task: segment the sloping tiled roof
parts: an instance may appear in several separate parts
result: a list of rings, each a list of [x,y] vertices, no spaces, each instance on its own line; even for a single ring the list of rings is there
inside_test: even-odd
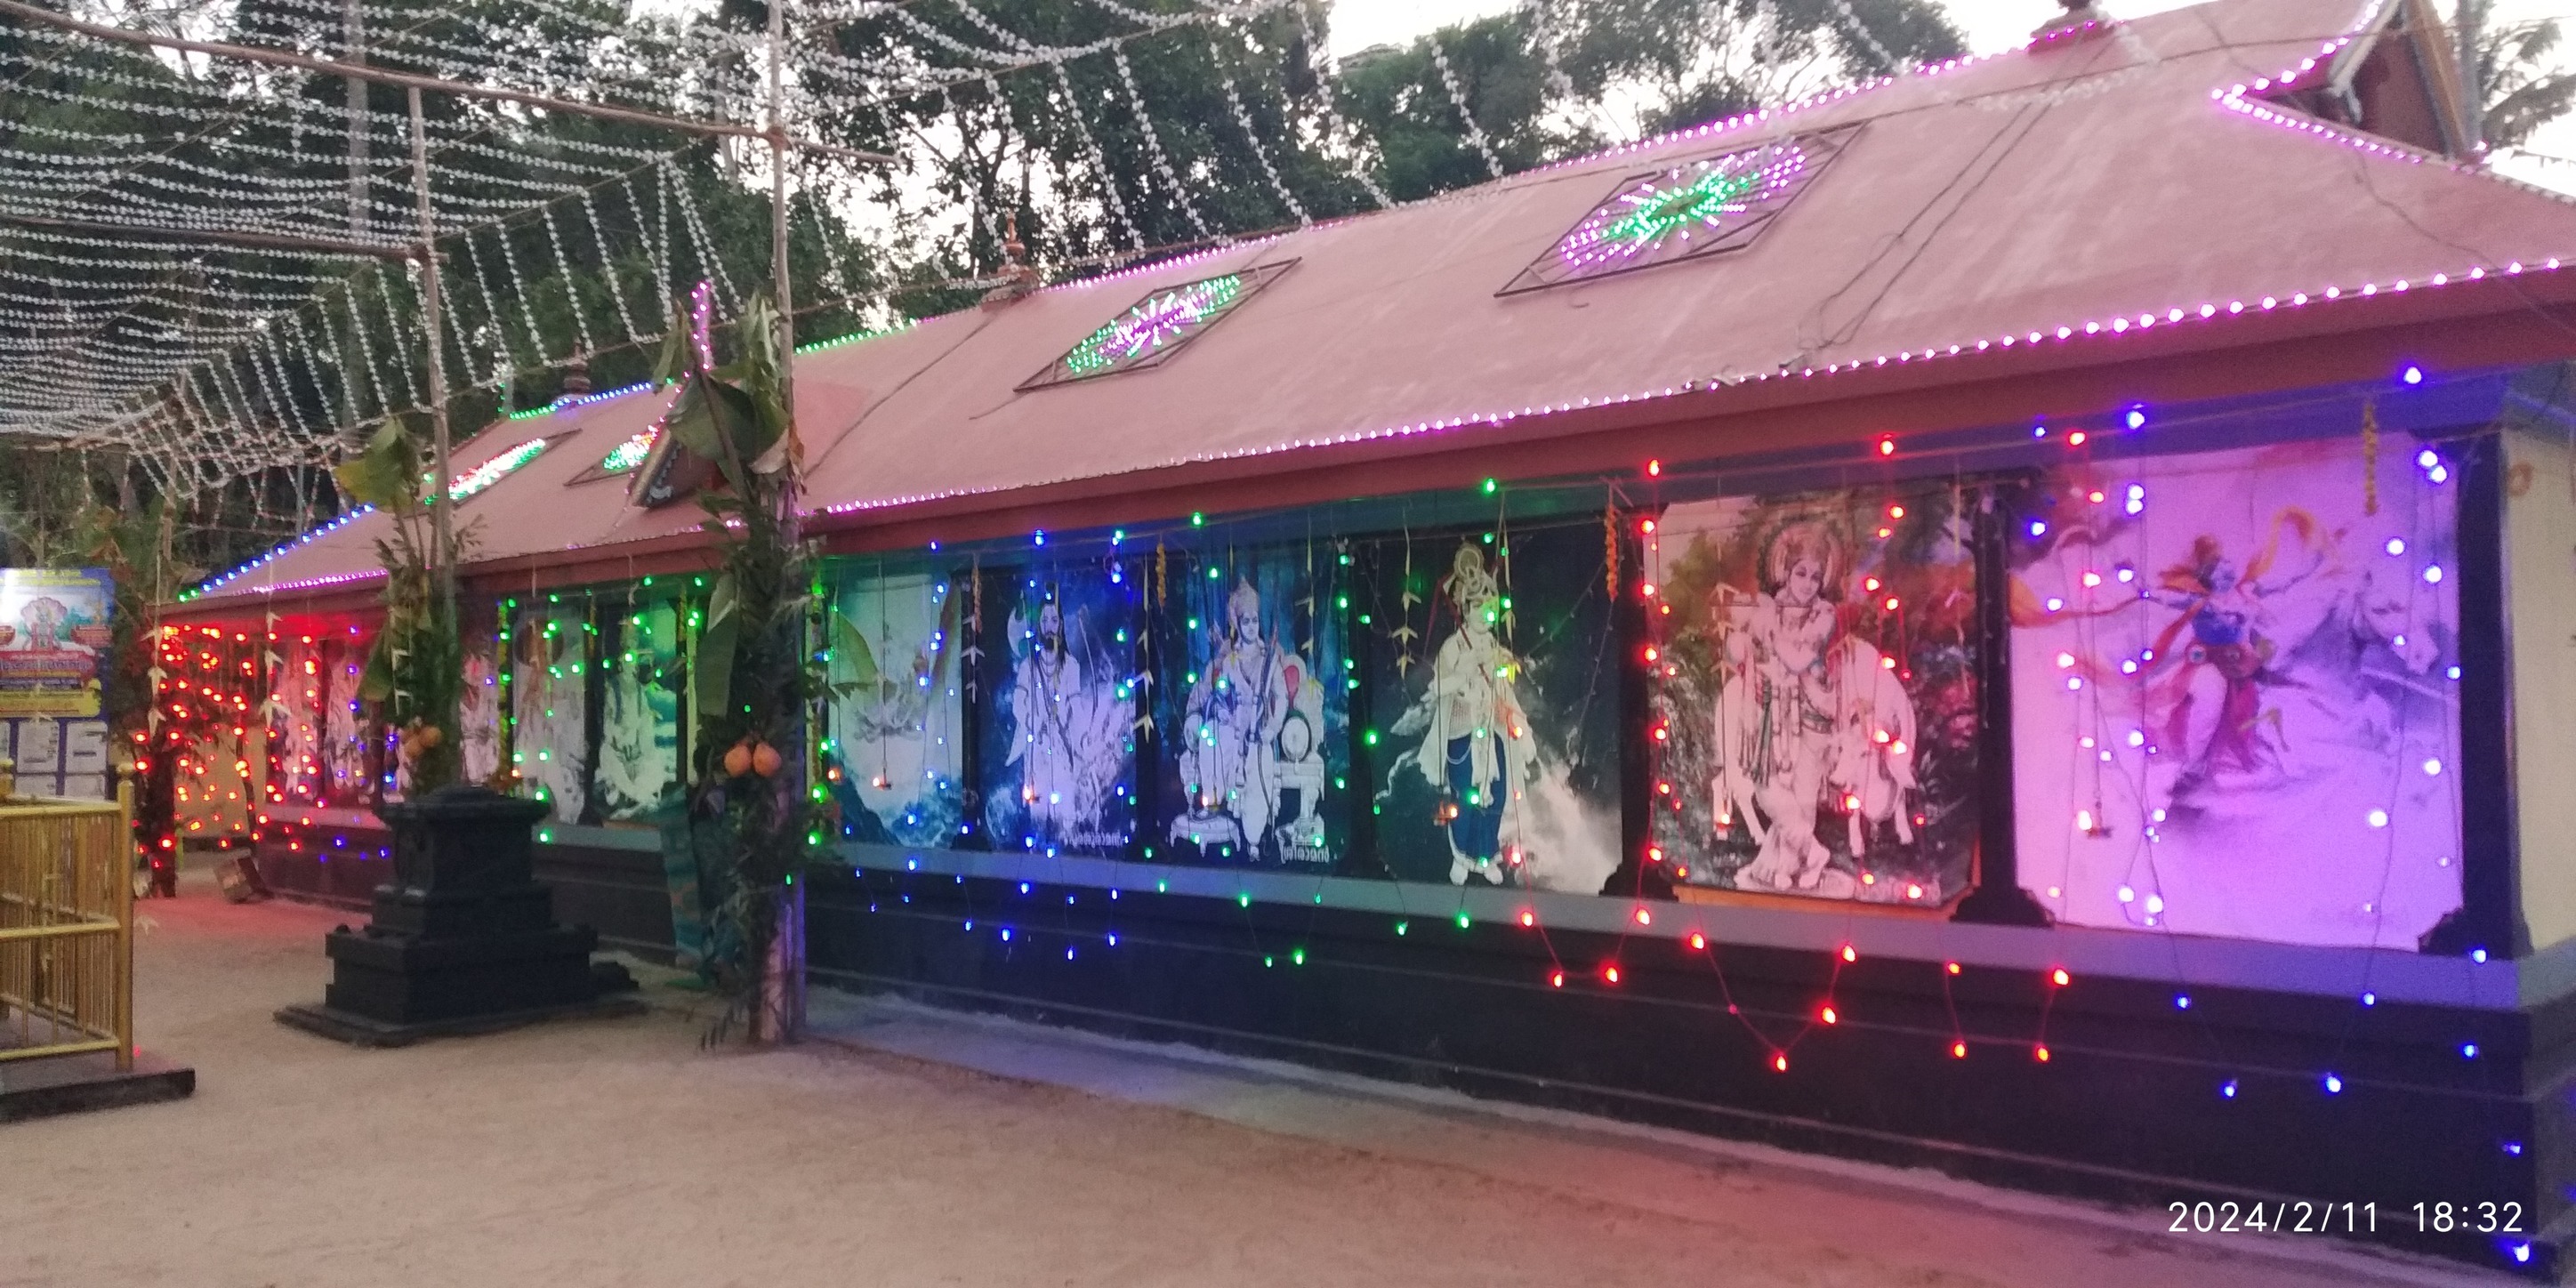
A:
[[[1078,484],[1097,494],[1179,476],[1255,478],[1323,453],[1361,461],[1541,435],[1609,402],[1627,415],[1708,421],[1705,456],[1735,449],[1724,420],[1737,409],[1883,394],[2448,317],[2499,315],[2576,299],[2555,258],[2576,259],[2576,204],[2267,103],[2285,72],[2304,87],[2365,15],[2349,0],[2222,0],[2000,55],[1944,66],[1394,209],[1034,294],[800,358],[795,379],[817,525],[888,521],[926,507],[1000,506]],[[1852,126],[1834,159],[1747,248],[1506,297],[1498,293],[1626,177],[1692,158]],[[555,428],[579,432],[465,507],[481,520],[481,560],[532,564],[573,549],[599,555],[688,539],[697,508],[631,509],[620,481],[566,482],[659,413],[663,395],[635,395],[483,435],[490,452]],[[1149,292],[1291,259],[1296,265],[1155,368],[1021,391],[1021,384]],[[208,597],[210,602],[371,568],[371,521],[361,520],[291,550]]]

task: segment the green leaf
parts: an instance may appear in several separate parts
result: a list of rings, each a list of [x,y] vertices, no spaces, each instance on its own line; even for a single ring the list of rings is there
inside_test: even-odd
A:
[[[680,446],[717,465],[726,480],[738,494],[745,488],[738,471],[776,440],[764,428],[764,419],[750,393],[703,374],[693,377],[665,424]]]
[[[335,468],[334,473],[344,490],[357,502],[390,510],[400,510],[419,505],[421,467],[417,454],[398,420],[388,420],[360,452]]]
[[[700,634],[691,686],[700,716],[720,720],[727,715],[732,704],[731,686],[734,656],[741,631],[738,588],[731,574],[719,575],[711,594],[706,620]]]
[[[360,698],[367,703],[382,703],[393,695],[397,683],[392,655],[398,640],[409,632],[389,628],[380,631],[373,643],[361,676],[358,691]]]
[[[665,429],[678,444],[703,455],[712,455],[717,449],[718,430],[708,391],[713,385],[712,379],[702,373],[689,376],[664,421]]]

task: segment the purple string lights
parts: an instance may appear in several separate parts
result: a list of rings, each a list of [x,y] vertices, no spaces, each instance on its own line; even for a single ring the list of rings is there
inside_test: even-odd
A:
[[[1503,296],[1675,262],[1745,247],[1821,171],[1857,127],[1846,126],[1685,160],[1654,171],[1629,175],[1545,253],[1496,294]]]
[[[1289,259],[1180,284],[1153,292],[1083,338],[1056,361],[1017,387],[1023,392],[1161,364],[1299,261]]]

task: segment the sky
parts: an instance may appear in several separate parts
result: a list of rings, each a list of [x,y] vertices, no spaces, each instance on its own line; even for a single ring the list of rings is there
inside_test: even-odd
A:
[[[1337,58],[1375,44],[1403,43],[1434,29],[1514,9],[1520,0],[1336,0],[1331,11],[1331,48]],[[1943,6],[1967,35],[1972,52],[1982,53],[2010,46],[2061,9],[2053,0],[1956,0]],[[2108,6],[2116,15],[2137,16],[2183,6],[2166,0],[2125,0]]]
[[[1331,52],[1338,58],[1375,44],[1402,44],[1438,28],[1510,10],[1521,0],[1334,0],[1330,25]],[[1966,36],[1971,53],[1988,53],[2012,47],[2061,8],[2052,0],[1936,0]],[[2492,164],[2499,173],[2576,195],[2576,163],[2557,164],[2504,154]],[[2513,23],[2553,17],[2561,18],[2576,39],[2576,0],[2497,0],[2491,22]],[[2525,147],[2539,153],[2576,159],[2576,119],[2564,119],[2541,129]],[[2116,17],[2138,17],[2183,7],[2198,0],[2099,0],[2101,7]],[[2450,13],[2456,0],[2436,0],[2436,7]],[[2561,49],[2562,61],[2573,50]]]

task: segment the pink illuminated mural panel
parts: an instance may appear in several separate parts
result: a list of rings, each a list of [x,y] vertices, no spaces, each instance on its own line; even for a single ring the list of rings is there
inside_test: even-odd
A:
[[[2461,903],[2455,472],[2440,448],[2393,433],[2137,461],[2074,461],[2047,471],[2010,533],[2014,757],[2021,884],[2063,923],[2308,944],[2410,948]]]

